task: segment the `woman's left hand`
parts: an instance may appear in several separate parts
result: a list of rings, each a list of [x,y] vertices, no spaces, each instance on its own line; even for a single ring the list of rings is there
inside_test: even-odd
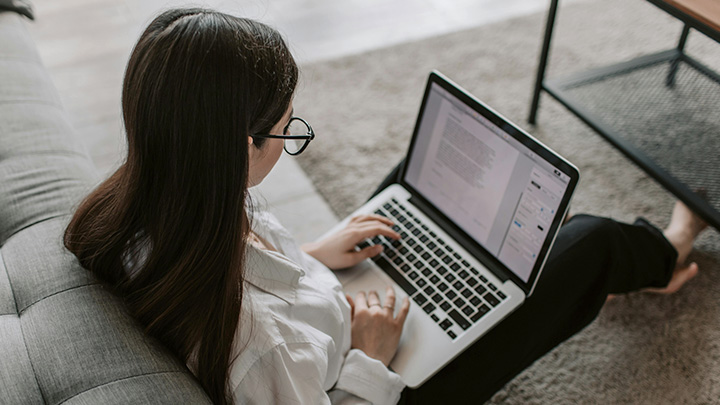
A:
[[[390,228],[395,224],[389,219],[379,215],[372,214],[353,217],[344,229],[322,240],[302,245],[303,250],[331,269],[335,270],[350,267],[361,262],[367,258],[375,256],[383,251],[382,246],[375,245],[356,251],[356,246],[366,239],[381,235],[397,240],[401,236]]]

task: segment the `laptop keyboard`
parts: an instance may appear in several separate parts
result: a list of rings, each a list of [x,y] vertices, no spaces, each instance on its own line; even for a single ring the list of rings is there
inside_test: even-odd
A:
[[[397,224],[392,228],[401,235],[401,240],[394,240],[381,236],[366,240],[358,245],[359,249],[381,243],[384,247],[384,252],[371,259],[380,267],[421,307],[450,338],[455,339],[479,320],[506,298],[506,294],[486,278],[457,252],[394,198],[374,212],[391,219]]]

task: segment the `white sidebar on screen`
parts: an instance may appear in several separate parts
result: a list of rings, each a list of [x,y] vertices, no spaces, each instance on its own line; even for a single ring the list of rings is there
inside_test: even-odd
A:
[[[481,244],[486,244],[492,227],[511,177],[519,152],[467,112],[462,110],[446,99],[442,98],[419,176],[421,180],[417,186],[418,191],[427,196],[433,196],[433,203],[442,211],[446,213],[470,235]]]

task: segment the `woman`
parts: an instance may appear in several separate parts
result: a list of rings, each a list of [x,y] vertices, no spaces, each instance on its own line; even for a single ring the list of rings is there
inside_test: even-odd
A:
[[[389,220],[372,215],[354,219],[347,228],[331,238],[299,247],[270,214],[249,212],[248,188],[260,183],[277,161],[284,148],[294,154],[302,152],[314,135],[301,119],[293,117],[292,100],[299,72],[281,36],[263,24],[207,10],[186,9],[166,11],[152,22],[140,38],[128,63],[122,94],[123,113],[129,153],[124,164],[85,199],[66,230],[65,243],[85,267],[113,286],[146,330],[183,359],[215,403],[330,402],[396,403],[405,386],[387,367],[396,350],[410,302],[402,301],[396,318],[394,292],[389,288],[383,304],[375,291],[346,298],[330,269],[346,268],[380,252],[374,246],[355,252],[355,246],[366,238],[381,235],[398,239]],[[406,391],[401,400],[451,398],[453,392],[484,399],[530,363],[592,320],[608,295],[653,286],[675,290],[698,271],[695,265],[673,268],[684,261],[704,224],[680,204],[665,237],[649,224],[626,225],[592,217],[575,217],[562,231],[544,276],[529,302],[418,391]],[[485,374],[481,356],[494,352],[488,346],[515,352],[507,369]],[[531,344],[511,338],[534,319],[545,319]],[[583,277],[568,277],[575,294],[559,299],[555,294],[577,265],[588,267]],[[294,124],[304,129],[298,138],[286,139]],[[471,375],[475,384],[465,383]]]

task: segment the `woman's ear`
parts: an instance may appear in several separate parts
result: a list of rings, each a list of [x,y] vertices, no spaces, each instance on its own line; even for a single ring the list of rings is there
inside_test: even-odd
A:
[[[253,138],[252,136],[248,136],[248,144],[249,146],[253,144]]]

